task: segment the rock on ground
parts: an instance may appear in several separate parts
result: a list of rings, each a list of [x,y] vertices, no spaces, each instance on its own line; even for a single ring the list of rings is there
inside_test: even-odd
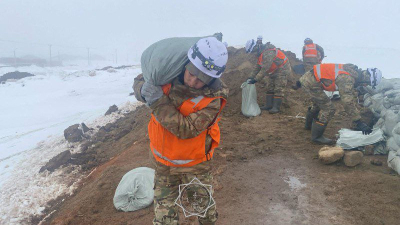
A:
[[[39,172],[43,172],[46,170],[52,172],[56,169],[65,164],[71,159],[71,154],[69,150],[67,150],[65,151],[60,153],[51,159],[46,165],[41,168]]]
[[[335,162],[339,160],[343,157],[344,153],[344,150],[340,147],[326,147],[326,146],[322,148],[319,151],[318,156],[319,154],[319,159],[322,163],[326,164],[330,164]]]
[[[64,130],[64,135],[65,139],[69,142],[78,142],[82,140],[83,135],[83,131],[80,129],[79,128],[79,124],[76,124],[72,125]]]
[[[116,105],[112,105],[112,107],[111,105],[105,114],[106,115],[108,115],[114,112],[118,111],[118,107]]]
[[[344,158],[344,162],[346,166],[351,167],[353,167],[361,163],[363,159],[363,153],[359,151],[347,151],[349,152],[345,152]]]

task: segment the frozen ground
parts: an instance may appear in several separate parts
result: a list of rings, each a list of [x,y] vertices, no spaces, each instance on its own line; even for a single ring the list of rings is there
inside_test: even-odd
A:
[[[38,174],[39,169],[51,158],[61,152],[72,148],[63,139],[63,130],[74,123],[86,122],[89,126],[103,125],[118,118],[121,114],[113,114],[109,116],[102,116],[111,105],[115,104],[127,111],[133,110],[136,104],[133,96],[129,96],[134,77],[141,72],[140,66],[110,72],[100,71],[93,72],[94,67],[75,66],[44,68],[34,66],[17,68],[20,72],[32,72],[35,76],[0,85],[0,118],[1,122],[0,131],[0,203],[0,224],[20,224],[28,215],[40,213],[47,201],[65,193],[71,193],[80,177],[75,171],[65,176],[62,170],[57,171],[52,174]],[[16,70],[11,67],[2,67],[0,71],[0,75]]]

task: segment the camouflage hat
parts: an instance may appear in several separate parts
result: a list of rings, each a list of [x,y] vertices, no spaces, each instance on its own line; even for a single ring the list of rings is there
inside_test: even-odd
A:
[[[194,75],[203,82],[208,85],[212,82],[214,78],[204,73],[198,69],[198,68],[194,66],[192,62],[190,62],[186,65],[186,69],[193,75]]]

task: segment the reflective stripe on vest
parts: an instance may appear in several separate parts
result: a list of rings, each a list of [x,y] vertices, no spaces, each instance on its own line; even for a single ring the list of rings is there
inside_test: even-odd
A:
[[[312,58],[316,58],[318,57],[318,53],[317,49],[316,44],[307,44],[309,45],[305,45],[305,51],[303,57]]]
[[[163,159],[169,162],[174,164],[175,165],[182,165],[187,164],[193,161],[194,160],[171,160],[165,157],[154,148],[152,148],[154,155],[155,153],[158,157]]]
[[[343,64],[316,64],[318,65],[314,65],[314,75],[317,81],[322,83],[323,88],[327,91],[334,91],[338,88],[337,87],[335,83],[336,78],[341,74],[345,74],[349,75],[350,74],[343,69]],[[328,86],[326,86],[321,82],[321,78],[322,79],[332,80],[332,84]]]
[[[192,138],[182,139],[179,138],[163,127],[152,113],[148,128],[150,143],[150,148],[156,160],[161,163],[167,166],[178,167],[188,167],[193,166],[202,162],[210,160],[213,156],[214,149],[217,148],[220,142],[220,130],[218,124],[220,114],[226,103],[225,99],[221,97],[211,97],[199,96],[195,98],[190,98],[183,102],[182,105],[177,108],[184,118],[208,106],[213,101],[220,98],[221,106],[219,111],[216,115],[214,120],[209,127],[197,136]],[[211,148],[206,150],[206,141],[207,137],[211,137]],[[163,85],[163,90],[166,95],[168,95],[171,85]]]

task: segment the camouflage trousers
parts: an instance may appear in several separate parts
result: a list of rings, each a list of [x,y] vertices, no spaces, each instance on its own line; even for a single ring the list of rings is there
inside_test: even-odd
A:
[[[207,168],[209,168],[208,162],[204,162],[194,166],[195,167],[181,168],[167,167],[158,163],[155,174],[154,201],[154,207],[155,217],[153,221],[153,225],[175,225],[179,224],[179,206],[175,204],[175,202],[179,195],[179,185],[190,183],[195,177],[202,183],[208,185],[212,184],[213,177],[211,173]],[[218,215],[215,205],[208,209],[204,218],[198,217],[200,224],[205,225],[212,225],[216,222]],[[199,188],[201,189],[196,189],[196,195],[201,196],[206,196],[213,195],[213,189],[210,194],[206,189]]]
[[[310,62],[304,61],[303,63],[305,71],[306,72],[310,71],[311,70],[312,70],[314,65],[319,64],[318,62]]]
[[[314,113],[320,113],[319,116],[319,121],[323,123],[328,123],[334,115],[336,110],[333,104],[330,99],[325,93],[320,83],[316,81],[316,80],[312,71],[307,71],[300,79],[300,81],[302,85],[303,90],[310,95],[312,103],[311,112]]]
[[[274,93],[275,96],[284,97],[285,89],[287,85],[287,81],[289,74],[290,76],[291,70],[290,63],[288,62],[282,67],[277,70],[272,74],[267,74],[264,79],[266,83],[266,87],[267,93]]]

